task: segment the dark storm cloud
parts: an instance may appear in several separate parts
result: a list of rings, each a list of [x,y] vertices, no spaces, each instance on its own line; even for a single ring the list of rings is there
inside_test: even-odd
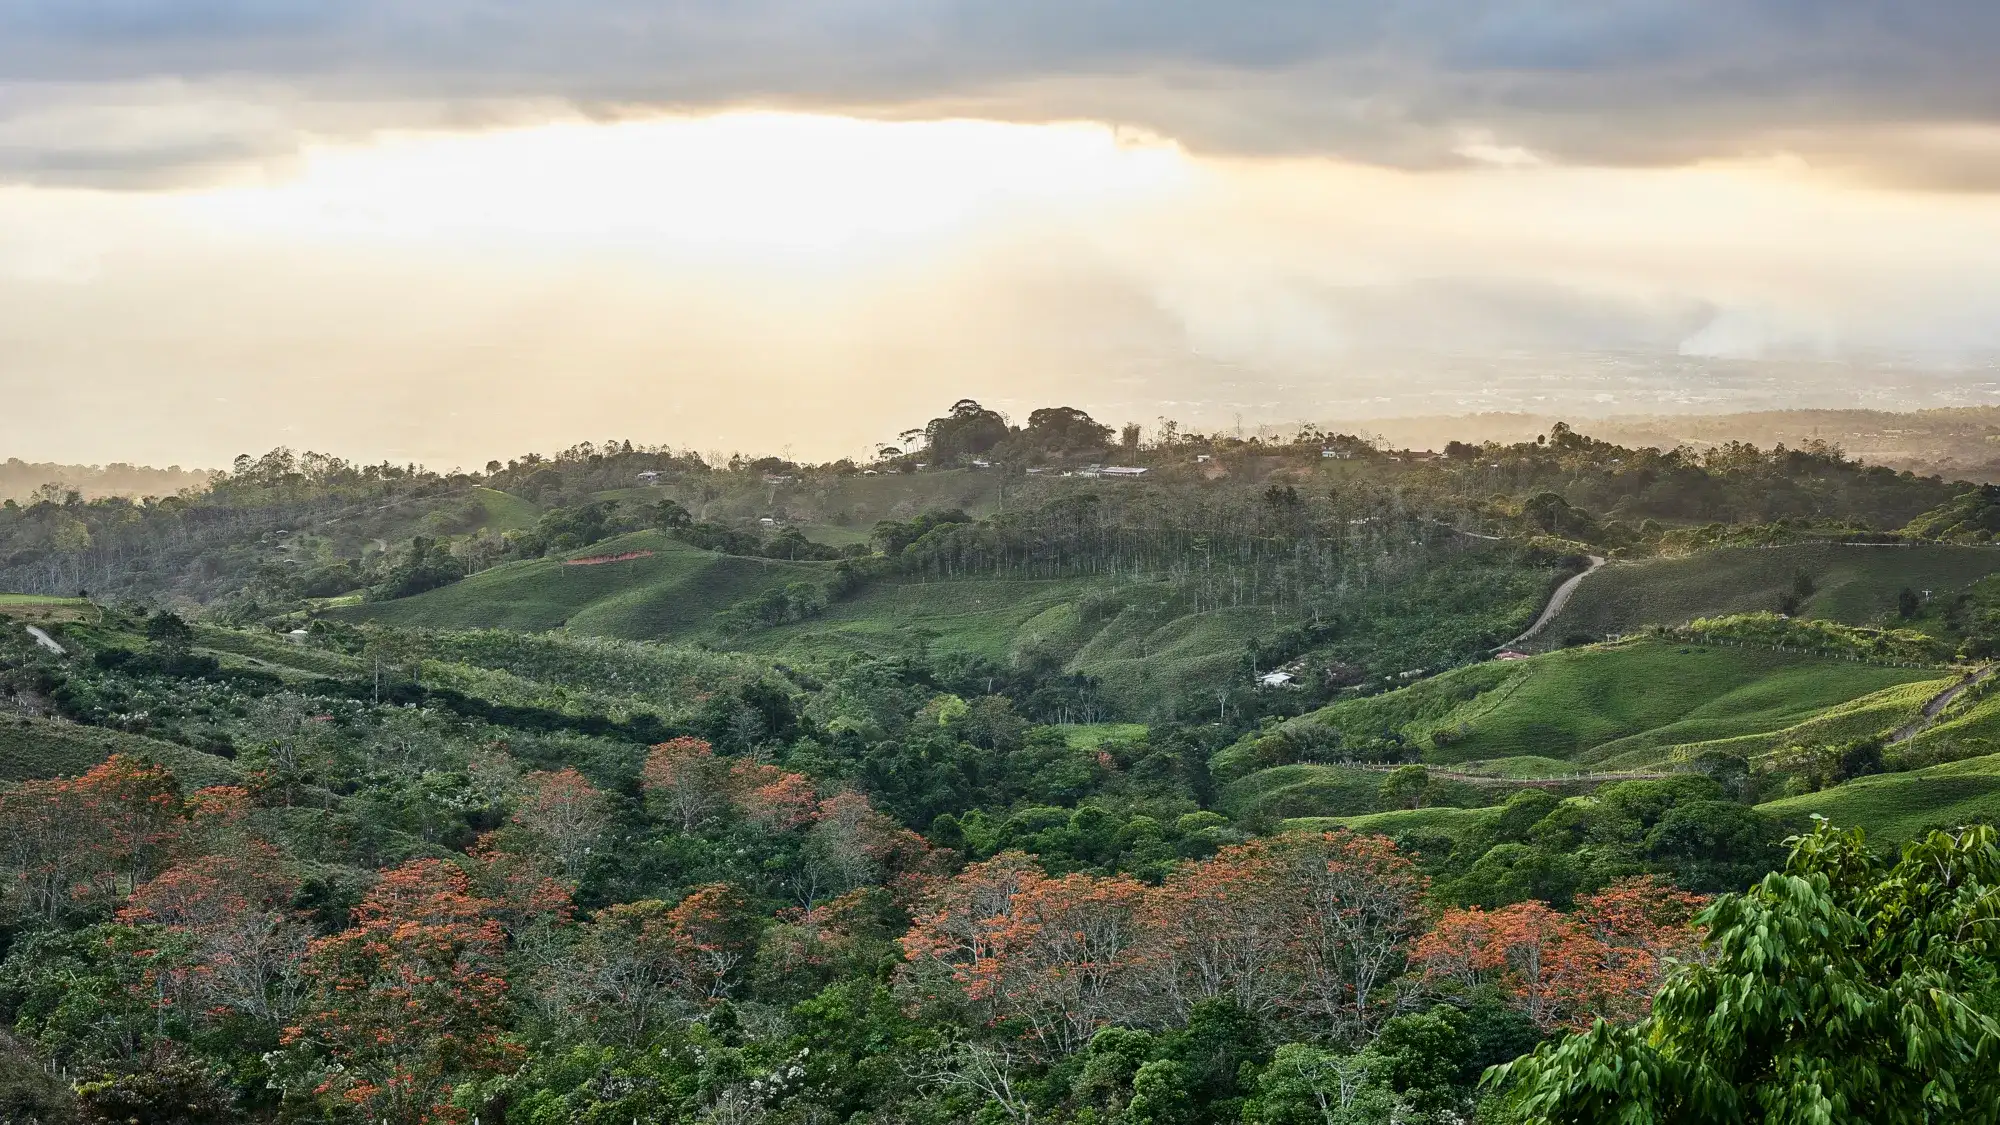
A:
[[[1233,0],[987,0],[730,0],[719,2],[380,0],[0,0],[0,176],[48,180],[205,173],[219,159],[282,156],[301,132],[419,124],[523,101],[613,113],[762,104],[899,114],[965,112],[1007,118],[1101,117],[1157,130],[1209,151],[1319,153],[1407,166],[1452,164],[1470,134],[1568,161],[1645,164],[1783,150],[1826,155],[1870,175],[1974,189],[2000,182],[2000,154],[1960,136],[1900,136],[1906,125],[2000,126],[2000,5],[1991,0]],[[284,110],[216,130],[170,108],[232,99]],[[80,104],[100,111],[76,129],[62,125]]]

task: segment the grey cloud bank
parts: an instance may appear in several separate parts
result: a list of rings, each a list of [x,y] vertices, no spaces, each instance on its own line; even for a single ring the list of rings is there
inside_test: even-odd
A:
[[[353,1],[338,4],[233,0],[0,0],[0,177],[22,182],[142,187],[214,176],[221,167],[285,158],[305,136],[512,119],[560,105],[606,114],[761,105],[898,115],[956,113],[1026,120],[1090,117],[1156,130],[1206,152],[1315,154],[1425,168],[1479,159],[1480,143],[1575,163],[1653,164],[1788,151],[1901,184],[1981,189],[2000,182],[2000,76],[2000,6],[1985,0],[1700,0],[1301,2],[918,2],[914,0],[738,0],[728,3]]]

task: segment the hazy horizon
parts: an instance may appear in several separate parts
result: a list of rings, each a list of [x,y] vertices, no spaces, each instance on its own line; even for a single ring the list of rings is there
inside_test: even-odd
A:
[[[602,0],[573,6],[341,6],[26,3],[0,10],[0,458],[208,465],[279,444],[441,466],[613,435],[715,451],[780,449],[814,460],[857,454],[964,395],[1014,413],[1056,402],[1152,427],[1163,415],[1203,429],[1514,409],[1592,415],[1840,406],[1899,408],[2000,402],[2000,79],[1980,63],[2000,41],[2000,14],[1968,2],[1900,8],[1843,0],[1804,16],[1786,4],[1400,5],[1099,6],[1084,20],[1054,8],[881,4],[637,5]]]

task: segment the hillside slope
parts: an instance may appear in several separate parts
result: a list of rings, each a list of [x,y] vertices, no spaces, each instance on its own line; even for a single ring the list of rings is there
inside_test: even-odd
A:
[[[1437,763],[1489,763],[1529,756],[1582,765],[1631,767],[1672,759],[1677,748],[1735,740],[1739,752],[1756,752],[1781,742],[1785,733],[1845,708],[1858,708],[1868,716],[1861,725],[1891,729],[1951,681],[1944,672],[1858,663],[1751,648],[1705,647],[1644,639],[1462,668],[1394,693],[1337,703],[1293,722],[1293,730],[1314,727],[1337,732],[1346,744],[1393,733],[1421,747],[1424,760]]]
[[[238,771],[231,761],[178,745],[94,726],[15,715],[0,715],[0,781],[9,782],[78,775],[117,753],[148,759],[167,766],[189,788],[237,781]]]
[[[1548,645],[1570,638],[1630,633],[1648,624],[1679,625],[1696,618],[1776,609],[1802,570],[1818,588],[1801,606],[1802,615],[1855,624],[1883,623],[1897,616],[1897,594],[1904,588],[1932,591],[1935,598],[1959,590],[2000,569],[2000,548],[1944,545],[1872,546],[1811,544],[1761,548],[1721,548],[1686,557],[1614,562],[1583,583],[1537,641]]]
[[[645,531],[601,542],[562,558],[533,559],[499,565],[448,586],[404,599],[339,607],[329,615],[348,621],[375,621],[395,626],[456,629],[501,628],[533,632],[566,627],[575,632],[626,639],[674,639],[702,633],[716,613],[745,598],[798,581],[824,581],[832,573],[829,565],[724,555],[692,547],[657,531]],[[642,557],[572,566],[576,559],[614,558],[627,553]]]
[[[2000,753],[1907,772],[1866,776],[1819,792],[1776,800],[1758,806],[1760,811],[1787,818],[1802,826],[1812,814],[1824,816],[1837,825],[1862,827],[1872,841],[1891,842],[1908,838],[1932,828],[1942,828],[1975,821],[2000,822]]]

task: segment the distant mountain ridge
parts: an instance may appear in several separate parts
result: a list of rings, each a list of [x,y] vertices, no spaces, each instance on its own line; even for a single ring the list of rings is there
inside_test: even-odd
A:
[[[206,469],[185,469],[178,465],[171,465],[164,469],[120,463],[99,466],[45,462],[29,462],[11,457],[0,463],[0,501],[28,502],[44,486],[53,485],[64,491],[77,491],[86,500],[110,496],[166,496],[190,488],[204,488],[210,481],[214,471]]]

